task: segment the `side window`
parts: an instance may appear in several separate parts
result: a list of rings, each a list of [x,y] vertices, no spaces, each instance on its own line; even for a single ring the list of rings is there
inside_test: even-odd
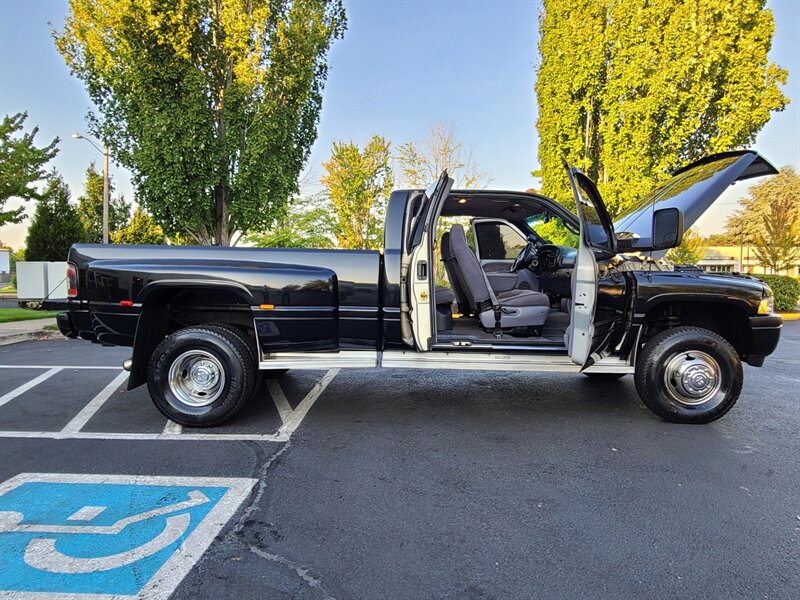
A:
[[[475,224],[476,240],[481,260],[513,260],[527,244],[525,238],[515,229],[504,223],[496,222],[480,222]]]

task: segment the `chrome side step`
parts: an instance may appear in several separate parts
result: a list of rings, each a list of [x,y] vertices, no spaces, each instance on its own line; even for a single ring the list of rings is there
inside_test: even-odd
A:
[[[340,368],[372,368],[376,367],[457,370],[517,371],[536,372],[580,372],[580,368],[564,353],[527,355],[498,352],[478,352],[473,350],[420,352],[414,351],[392,350],[381,353],[374,351],[347,350],[339,352],[288,352],[265,354],[258,366],[263,370],[279,369],[316,370]],[[592,373],[634,373],[634,367],[621,358],[607,357],[585,370]]]
[[[533,355],[511,354],[500,352],[443,352],[439,351],[422,353],[410,351],[384,351],[382,359],[382,366],[396,368],[417,368],[440,369],[511,371],[548,372],[580,372],[580,367],[564,354],[539,354]],[[618,358],[605,358],[585,371],[600,373],[632,373],[635,369],[625,361]]]
[[[340,368],[373,368],[378,366],[378,351],[348,350],[339,352],[284,352],[268,354],[263,354],[258,369],[265,370],[277,369],[316,370]]]

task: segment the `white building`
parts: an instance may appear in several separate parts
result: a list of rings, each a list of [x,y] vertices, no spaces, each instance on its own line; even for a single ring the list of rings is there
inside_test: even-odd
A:
[[[698,262],[698,266],[707,272],[723,273],[730,272],[736,272],[752,274],[769,274],[769,270],[760,265],[752,246],[710,246],[706,248],[704,257]],[[800,259],[791,268],[776,274],[800,277]]]

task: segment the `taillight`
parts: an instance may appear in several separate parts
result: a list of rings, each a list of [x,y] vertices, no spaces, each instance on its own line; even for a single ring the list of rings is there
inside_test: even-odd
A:
[[[66,276],[67,274],[67,296],[70,298],[77,298],[78,294],[78,281],[77,270],[76,266],[72,263],[67,263]]]

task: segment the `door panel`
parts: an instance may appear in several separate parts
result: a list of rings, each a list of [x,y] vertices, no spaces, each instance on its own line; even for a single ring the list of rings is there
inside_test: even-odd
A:
[[[594,184],[579,171],[565,164],[575,200],[580,223],[579,245],[571,279],[572,307],[570,324],[565,335],[565,343],[572,361],[584,368],[591,366],[609,344],[612,330],[605,317],[605,310],[598,314],[598,284],[599,276],[598,259],[603,262],[603,269],[607,268],[617,253],[613,229],[610,219]]]
[[[401,311],[409,330],[403,332],[403,339],[407,344],[411,337],[418,350],[425,351],[430,349],[433,337],[434,287],[435,278],[432,271],[434,265],[433,246],[435,238],[433,230],[443,203],[454,183],[444,171],[436,184],[426,190],[424,207],[419,213],[410,232],[401,263]]]

